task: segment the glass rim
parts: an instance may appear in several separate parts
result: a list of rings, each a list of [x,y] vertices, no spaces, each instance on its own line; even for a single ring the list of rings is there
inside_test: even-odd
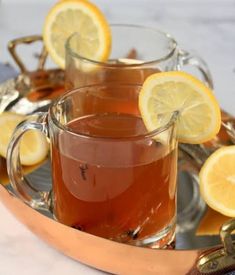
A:
[[[73,89],[69,91],[60,97],[51,105],[49,109],[48,114],[52,121],[55,126],[61,130],[75,136],[86,139],[98,141],[113,141],[111,142],[118,141],[136,141],[146,139],[153,138],[169,129],[170,127],[174,126],[177,120],[179,112],[177,111],[172,112],[171,116],[168,122],[164,125],[151,131],[146,131],[146,133],[136,135],[121,137],[98,136],[75,132],[67,128],[57,119],[54,111],[53,111],[56,106],[63,103],[66,99],[70,97],[82,90],[92,88],[97,88],[106,87],[110,85],[114,85],[113,83],[109,83],[105,84],[101,84],[89,85],[78,88]],[[120,84],[116,83],[115,82],[115,86],[126,87],[138,87],[139,89],[143,86],[142,85],[136,84]]]
[[[115,64],[107,62],[103,62],[90,59],[83,56],[73,51],[70,45],[70,42],[73,37],[79,33],[75,32],[71,35],[69,37],[66,41],[65,46],[65,51],[69,53],[72,57],[80,59],[86,62],[92,63],[92,64],[101,66],[106,67],[113,67],[111,68],[120,67],[130,68],[150,65],[162,62],[168,60],[174,53],[177,47],[177,43],[175,39],[168,33],[158,29],[146,26],[139,25],[133,24],[110,24],[110,27],[127,27],[146,30],[150,30],[154,32],[159,33],[170,40],[172,42],[172,46],[168,53],[164,55],[164,56],[160,58],[147,61],[142,62],[144,63],[134,64]]]

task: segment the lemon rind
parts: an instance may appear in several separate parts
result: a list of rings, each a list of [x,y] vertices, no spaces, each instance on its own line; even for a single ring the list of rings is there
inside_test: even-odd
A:
[[[211,139],[219,132],[221,125],[221,113],[220,108],[216,99],[212,92],[207,87],[194,77],[187,73],[181,72],[175,71],[177,72],[163,72],[154,74],[148,77],[144,83],[140,94],[139,101],[139,108],[142,115],[143,120],[147,128],[151,131],[155,129],[159,125],[154,125],[148,115],[148,109],[147,102],[150,97],[152,89],[157,85],[165,84],[168,81],[172,81],[181,82],[185,83],[191,87],[196,91],[204,91],[200,93],[204,98],[204,101],[212,103],[211,110],[211,115],[210,127],[204,135],[200,132],[200,136],[195,137],[182,135],[178,132],[178,138],[179,142],[185,143],[189,143],[194,144],[203,143]]]
[[[96,23],[100,23],[95,25],[98,27],[99,35],[101,39],[102,43],[100,43],[100,49],[98,53],[93,57],[98,61],[104,61],[108,59],[110,53],[111,47],[111,32],[108,24],[105,17],[99,9],[93,4],[87,1],[82,0],[68,0],[66,1],[62,1],[55,4],[48,14],[46,18],[45,23],[43,29],[43,39],[46,47],[51,57],[56,64],[63,69],[65,68],[65,60],[57,54],[52,44],[50,32],[53,23],[57,15],[62,11],[64,11],[66,6],[72,8],[81,10],[89,15],[94,18]],[[68,35],[69,37],[72,33]]]
[[[210,183],[210,181],[208,178],[208,174],[210,171],[214,171],[214,169],[213,168],[220,158],[226,155],[230,154],[235,156],[235,145],[230,145],[232,146],[225,146],[217,150],[211,155],[208,157],[200,171],[199,176],[199,180],[200,192],[202,197],[209,206],[216,211],[226,216],[231,217],[235,217],[235,209],[232,209],[227,207],[221,202],[214,200],[212,195],[211,194],[208,182]]]

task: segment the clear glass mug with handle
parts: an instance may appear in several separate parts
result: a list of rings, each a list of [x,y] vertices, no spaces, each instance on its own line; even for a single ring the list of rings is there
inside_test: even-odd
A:
[[[103,85],[93,85],[72,90],[63,96],[49,108],[48,113],[38,113],[18,126],[10,143],[7,156],[7,168],[11,184],[16,194],[26,203],[36,209],[51,210],[56,220],[66,225],[101,237],[128,244],[158,248],[166,247],[174,243],[176,223],[176,195],[177,157],[176,120],[177,114],[173,113],[171,118],[165,126],[150,132],[146,130],[138,109],[138,96],[141,86],[137,85],[111,83]],[[41,131],[49,137],[51,153],[52,192],[38,191],[23,175],[19,155],[19,147],[22,136],[28,131],[33,129]]]
[[[135,84],[142,84],[147,76],[157,72],[178,70],[182,70],[184,66],[192,66],[197,69],[202,79],[208,86],[213,87],[211,75],[205,62],[200,58],[189,53],[179,47],[175,39],[170,35],[159,30],[143,26],[119,24],[110,25],[112,36],[112,48],[110,58],[105,62],[101,62],[94,60],[88,59],[84,56],[78,55],[81,38],[78,33],[74,33],[67,41],[65,46],[66,50],[65,82],[67,90],[88,85],[112,82]]]

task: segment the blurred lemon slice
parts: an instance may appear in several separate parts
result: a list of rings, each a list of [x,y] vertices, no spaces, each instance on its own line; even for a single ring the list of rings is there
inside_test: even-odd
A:
[[[48,153],[49,146],[45,136],[40,132],[36,130],[32,130],[25,133],[22,138],[20,146],[20,157],[22,165],[34,165],[40,162],[45,159]],[[26,118],[22,115],[9,112],[3,112],[0,116],[0,127],[1,131],[0,134],[0,155],[6,158],[7,150],[11,137],[16,126]]]
[[[146,79],[139,95],[139,108],[145,124],[148,130],[152,131],[166,124],[172,116],[173,112],[178,111],[177,130],[178,140],[181,142],[195,144],[206,142],[214,137],[219,131],[221,123],[221,115],[219,105],[211,90],[200,81],[186,72],[176,72],[165,72],[153,74]]]
[[[228,217],[235,217],[235,146],[226,146],[228,147],[223,147],[214,152],[206,161],[203,166],[199,174],[200,188],[201,194],[204,199],[209,206],[213,209]]]
[[[77,33],[80,38],[79,43],[73,43],[73,51],[84,57],[97,61],[106,61],[109,56],[111,48],[111,32],[108,24],[102,12],[93,4],[85,0],[69,0],[65,1],[61,1],[52,7],[46,18],[43,31],[43,37],[45,45],[51,57],[58,66],[65,69],[65,45],[66,41],[72,34]]]
[[[135,59],[125,58],[120,58],[119,57],[118,62],[128,65],[133,65],[137,64],[138,65],[144,63],[144,61],[139,60]]]

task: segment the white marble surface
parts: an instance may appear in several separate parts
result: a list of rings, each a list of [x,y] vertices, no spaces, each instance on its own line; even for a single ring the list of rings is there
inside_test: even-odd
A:
[[[111,23],[117,22],[138,24],[160,28],[172,34],[183,48],[192,50],[202,56],[209,65],[215,84],[215,93],[223,108],[235,115],[235,0],[114,0],[110,1],[104,0],[93,0],[104,12]],[[0,275],[9,275],[19,273],[23,275],[80,274],[101,274],[101,272],[85,266],[66,257],[48,246],[30,232],[13,217],[0,202]],[[8,62],[13,63],[6,49],[6,44],[10,39],[31,34],[40,34],[44,18],[49,7],[54,4],[56,0],[0,0],[0,62]],[[32,65],[28,52],[22,51],[27,65]]]
[[[0,203],[0,275],[13,275],[17,274],[24,275],[63,275],[78,274],[76,275],[85,274],[91,275],[106,274],[102,272],[86,266],[67,257],[58,252],[54,249],[50,247],[42,241],[38,239],[38,237],[32,234],[26,227],[16,220],[14,216]]]

